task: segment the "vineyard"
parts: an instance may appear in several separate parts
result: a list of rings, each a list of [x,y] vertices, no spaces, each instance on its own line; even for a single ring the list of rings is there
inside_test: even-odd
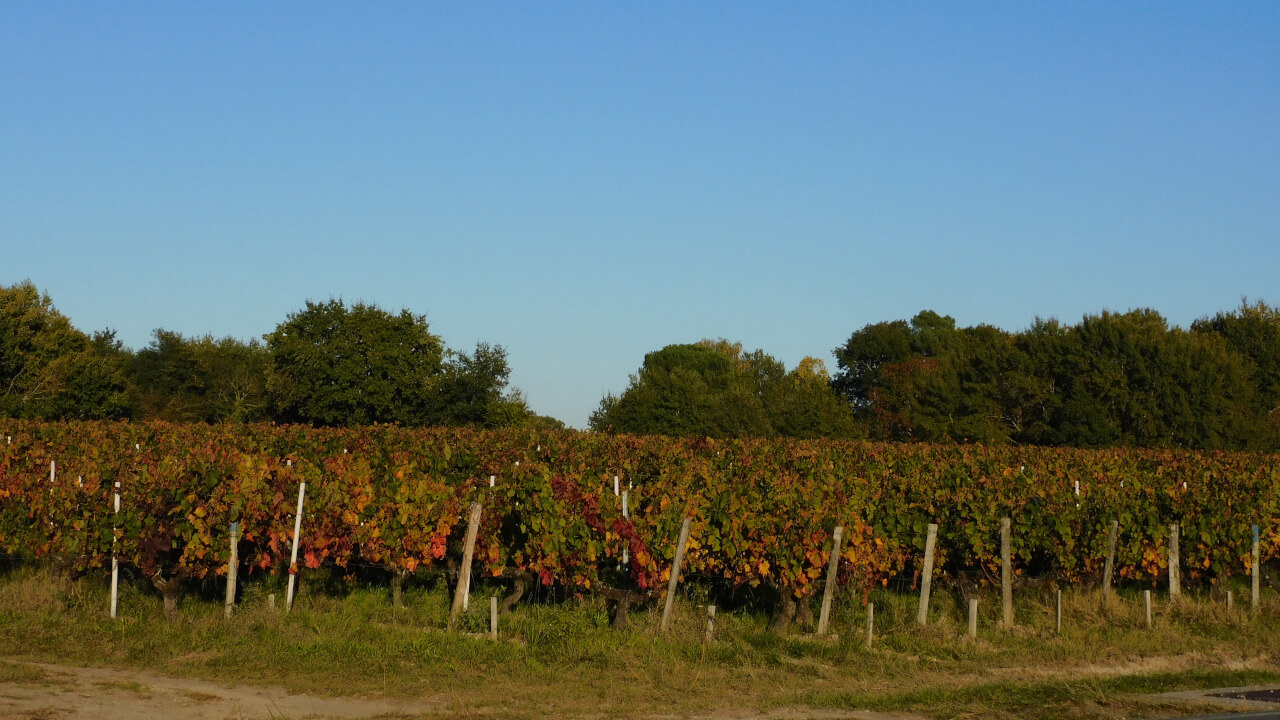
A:
[[[881,444],[826,441],[679,439],[528,430],[406,429],[392,425],[330,430],[302,426],[7,422],[0,430],[0,553],[21,560],[40,560],[73,575],[102,572],[116,560],[150,578],[169,600],[185,586],[228,573],[230,524],[238,523],[238,573],[284,575],[325,567],[337,572],[374,568],[396,584],[409,575],[458,571],[471,503],[482,507],[473,557],[478,576],[552,587],[566,595],[598,594],[637,603],[662,597],[684,518],[692,523],[680,578],[718,593],[768,585],[786,603],[811,596],[825,575],[835,526],[845,528],[837,584],[859,594],[892,582],[916,583],[928,524],[938,523],[936,566],[941,575],[991,583],[1000,569],[999,519],[1012,518],[1014,571],[1086,585],[1100,580],[1112,521],[1120,523],[1115,572],[1121,582],[1153,586],[1168,569],[1170,523],[1180,524],[1182,576],[1192,583],[1212,583],[1250,571],[1254,524],[1261,528],[1262,561],[1280,558],[1280,457],[1262,454]],[[300,484],[306,484],[297,564],[290,562]]]

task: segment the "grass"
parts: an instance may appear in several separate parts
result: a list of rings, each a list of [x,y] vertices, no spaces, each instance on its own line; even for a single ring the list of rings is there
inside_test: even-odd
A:
[[[487,641],[488,595],[502,589],[478,587],[456,634],[445,633],[449,598],[443,586],[407,583],[404,609],[392,608],[386,587],[338,586],[332,594],[306,588],[290,614],[268,611],[265,595],[275,591],[281,608],[284,594],[271,584],[249,583],[233,618],[225,621],[213,587],[206,598],[187,596],[172,621],[163,618],[158,597],[143,582],[123,585],[119,620],[107,618],[105,581],[91,577],[69,584],[28,566],[0,577],[0,658],[138,669],[229,684],[274,685],[312,694],[422,698],[433,714],[474,717],[629,717],[720,713],[732,716],[790,708],[855,709],[910,712],[931,717],[1104,718],[1160,715],[1173,710],[1133,700],[1135,694],[1279,681],[1280,602],[1269,596],[1260,617],[1192,592],[1174,606],[1160,598],[1153,629],[1146,629],[1139,592],[1129,588],[1105,606],[1097,592],[1064,592],[1064,633],[1055,633],[1052,594],[1018,596],[1017,629],[997,630],[998,597],[982,598],[979,639],[966,638],[967,619],[950,593],[936,593],[927,628],[915,626],[916,597],[885,590],[875,592],[877,635],[872,651],[864,649],[865,611],[859,599],[844,597],[833,616],[834,639],[797,633],[784,638],[768,632],[768,618],[745,607],[717,612],[714,643],[701,643],[706,613],[691,602],[679,603],[672,632],[658,633],[659,607],[633,614],[633,629],[612,631],[606,606],[596,599],[524,603],[500,620],[500,642]],[[48,681],[41,669],[0,660],[0,682],[28,684]]]

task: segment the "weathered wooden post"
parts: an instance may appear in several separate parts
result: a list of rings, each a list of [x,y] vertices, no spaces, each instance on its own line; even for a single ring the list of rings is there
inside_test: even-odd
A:
[[[498,598],[495,596],[491,596],[490,601],[490,639],[496,641],[498,638]]]
[[[1256,614],[1259,608],[1260,600],[1260,536],[1259,525],[1252,525],[1252,535],[1251,592],[1251,612]]]
[[[870,651],[872,648],[874,633],[874,605],[870,600],[867,604],[867,617],[866,640],[866,650]]]
[[[977,598],[970,598],[968,604],[968,635],[970,639],[976,640],[977,636],[978,612],[978,604],[979,602]]]
[[[1006,628],[1012,628],[1015,622],[1012,592],[1011,537],[1011,519],[1006,517],[1001,519],[1001,544],[1002,566],[1001,570],[1002,594],[1002,610],[1003,624]]]
[[[1149,589],[1144,591],[1144,601],[1146,625],[1149,630],[1153,626],[1152,619],[1152,611],[1151,592]]]
[[[1113,575],[1115,554],[1118,537],[1118,521],[1113,520],[1110,527],[1108,535],[1108,547],[1104,572],[1103,589],[1104,600],[1110,597]]]
[[[927,624],[931,585],[931,578],[933,571],[936,540],[938,525],[934,523],[930,523],[927,528],[925,555],[922,573],[920,597],[917,618],[917,624],[923,626]]]
[[[666,600],[660,626],[660,631],[666,631],[673,608],[680,570],[689,536],[691,519],[686,517],[683,521],[674,558],[671,567]]]
[[[460,568],[449,620],[447,630],[452,631],[455,625],[457,617],[463,610],[465,596],[470,584],[471,567],[478,528],[481,518],[482,506],[478,501],[471,504],[462,562]]]
[[[232,614],[235,602],[238,567],[238,543],[239,529],[238,522],[232,522],[230,528],[230,550],[227,573],[224,609],[224,616],[229,619]]]
[[[714,633],[714,628],[716,609],[716,605],[708,605],[706,623],[703,642],[706,644],[712,642]]]
[[[1056,633],[1060,635],[1062,631],[1062,589],[1057,589],[1056,594]]]
[[[1180,597],[1179,544],[1180,526],[1173,523],[1170,527],[1169,556],[1169,592],[1171,601]]]
[[[841,550],[843,526],[835,526],[833,533],[833,546],[829,560],[824,594],[816,634],[820,636],[826,634],[828,629],[831,615]]]

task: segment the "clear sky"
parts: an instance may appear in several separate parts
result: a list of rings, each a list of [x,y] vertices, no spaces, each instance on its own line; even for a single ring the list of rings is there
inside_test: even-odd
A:
[[[719,336],[771,353],[791,366],[807,354],[823,358],[866,323],[910,317],[923,308],[1015,331],[1039,315],[1075,322],[1085,313],[1153,306],[1179,326],[1252,298],[1280,303],[1280,2],[1220,3],[619,3],[182,3],[8,2],[0,4],[0,285],[31,278],[84,331],[111,327],[132,348],[145,347],[154,328],[247,339],[267,332],[308,299],[344,298],[422,313],[452,348],[489,340],[509,349],[513,378],[536,410],[581,427],[605,391],[620,392],[649,350]]]

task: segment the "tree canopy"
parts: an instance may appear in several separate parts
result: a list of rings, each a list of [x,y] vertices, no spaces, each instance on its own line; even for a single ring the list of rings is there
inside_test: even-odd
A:
[[[990,326],[956,328],[953,319],[926,310],[911,320],[867,325],[834,351],[840,371],[833,382],[873,437],[895,440],[964,441],[1093,447],[1118,446],[1225,448],[1275,448],[1279,437],[1274,419],[1276,352],[1280,347],[1280,316],[1266,305],[1244,305],[1236,311],[1196,322],[1190,331],[1172,326],[1154,309],[1086,315],[1076,326],[1037,318],[1027,330],[1012,334]]]
[[[795,437],[850,437],[855,430],[851,411],[830,389],[826,371],[821,361],[808,357],[789,373],[782,363],[760,350],[744,353],[740,344],[722,340],[704,340],[695,344],[671,345],[647,354],[639,371],[631,376],[628,388],[620,396],[606,395],[590,419],[593,429],[639,434],[726,437],[788,435]]]
[[[394,314],[370,304],[347,305],[338,299],[311,303],[288,315],[263,342],[205,336],[189,337],[164,329],[155,329],[151,342],[136,353],[123,346],[109,330],[89,336],[76,329],[30,281],[0,290],[0,416],[57,419],[133,418],[217,423],[270,420],[332,426],[395,422],[408,425],[563,426],[559,421],[535,415],[519,392],[506,390],[510,369],[504,347],[481,342],[470,352],[451,350],[428,327],[424,316],[404,310]]]
[[[48,295],[40,292],[32,282],[26,281],[10,287],[0,287],[0,415],[11,417],[81,419],[105,419],[123,417],[128,409],[124,372],[113,333],[106,331],[91,338],[77,329],[53,305]]]

